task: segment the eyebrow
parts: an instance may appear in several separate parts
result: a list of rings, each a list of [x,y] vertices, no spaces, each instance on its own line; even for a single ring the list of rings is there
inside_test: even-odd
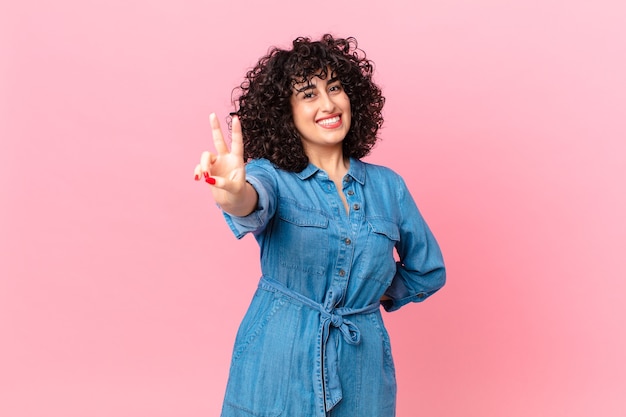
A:
[[[313,88],[317,86],[316,85],[309,82],[308,83],[304,85],[305,86],[299,88],[294,86],[295,91],[299,93]]]
[[[299,88],[294,86],[294,88],[298,93],[303,92],[307,90],[312,89],[316,87],[316,84],[311,83],[309,79],[306,85],[302,86],[304,87],[299,87]],[[337,77],[333,77],[327,81],[327,85],[330,84],[337,82],[340,79]]]

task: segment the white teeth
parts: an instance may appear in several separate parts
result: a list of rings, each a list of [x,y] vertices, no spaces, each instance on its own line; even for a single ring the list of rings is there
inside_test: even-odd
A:
[[[341,117],[337,116],[336,117],[325,119],[318,122],[319,124],[324,125],[331,125],[336,123],[339,122],[340,118]]]

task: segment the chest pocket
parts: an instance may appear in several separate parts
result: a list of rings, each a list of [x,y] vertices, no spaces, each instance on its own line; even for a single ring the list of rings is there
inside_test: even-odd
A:
[[[277,255],[280,267],[310,274],[323,275],[328,267],[329,219],[319,210],[303,206],[292,200],[286,199],[281,199],[277,210],[278,220],[275,225],[275,236],[278,240]]]
[[[360,262],[357,276],[361,279],[368,280],[376,280],[388,286],[391,282],[395,274],[396,268],[396,264],[393,254],[394,248],[396,244],[400,239],[399,229],[396,223],[383,218],[370,218],[366,220],[367,226],[367,232],[366,245],[364,249],[362,262]]]

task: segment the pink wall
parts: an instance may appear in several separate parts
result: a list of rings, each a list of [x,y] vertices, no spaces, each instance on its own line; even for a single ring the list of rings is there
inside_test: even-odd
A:
[[[208,115],[213,110],[223,118],[230,109],[230,91],[250,65],[273,44],[284,45],[299,34],[316,36],[324,32],[355,36],[377,65],[377,78],[388,98],[383,140],[368,160],[389,165],[404,175],[443,248],[449,269],[449,286],[427,302],[386,316],[399,372],[399,417],[428,416],[451,417],[626,416],[626,301],[626,221],[626,31],[623,1],[450,0],[312,3],[300,5],[289,0],[223,2],[143,0],[107,1],[68,0],[53,2],[26,0],[1,6],[0,25],[0,415],[10,417],[194,417],[218,415],[236,328],[253,293],[258,273],[256,243],[249,237],[238,243],[227,230],[204,185],[193,182],[192,171],[201,151],[210,146]]]

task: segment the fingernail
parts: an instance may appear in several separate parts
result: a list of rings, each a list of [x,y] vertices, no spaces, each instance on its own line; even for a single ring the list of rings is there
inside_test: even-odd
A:
[[[196,173],[195,178],[196,181],[199,180],[199,174],[198,176]]]
[[[207,183],[211,185],[214,185],[216,181],[215,180],[215,179],[211,177],[207,177],[206,180]]]
[[[206,178],[204,179],[209,178],[209,176],[208,172],[204,172],[204,176]]]

